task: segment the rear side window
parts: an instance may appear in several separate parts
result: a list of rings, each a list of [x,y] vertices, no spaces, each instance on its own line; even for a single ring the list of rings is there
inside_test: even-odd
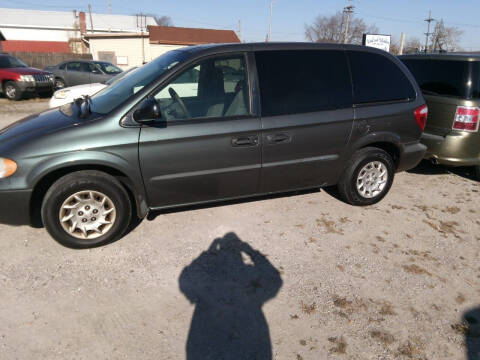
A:
[[[419,59],[401,59],[413,74],[422,90],[426,94],[432,95],[449,96],[463,98],[470,98],[473,96],[478,97],[479,93],[478,88],[478,81],[471,81],[476,70],[473,62],[462,61]]]
[[[404,100],[406,101],[415,98],[415,91],[413,86],[401,69],[393,62],[385,56],[375,53],[359,51],[349,51],[350,64],[352,71],[352,75],[354,87],[354,103],[358,104],[380,102],[386,102]]]
[[[311,112],[348,107],[352,107],[352,90],[345,53],[341,51],[321,50],[302,50],[300,51],[262,51],[255,54],[259,79],[263,116],[271,116]]]

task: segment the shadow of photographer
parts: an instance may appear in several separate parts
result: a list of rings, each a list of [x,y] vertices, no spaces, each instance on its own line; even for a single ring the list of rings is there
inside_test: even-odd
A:
[[[181,290],[191,303],[196,304],[186,346],[187,360],[206,359],[220,359],[265,360],[273,358],[268,324],[262,310],[263,304],[276,296],[282,285],[282,280],[279,272],[262,253],[254,249],[247,243],[240,240],[236,234],[228,233],[224,237],[215,239],[207,251],[205,251],[189,265],[183,269],[179,279],[179,285]]]
[[[464,331],[466,348],[467,352],[467,360],[480,360],[480,307],[469,310],[469,311],[464,314],[463,319],[463,323],[465,326]]]

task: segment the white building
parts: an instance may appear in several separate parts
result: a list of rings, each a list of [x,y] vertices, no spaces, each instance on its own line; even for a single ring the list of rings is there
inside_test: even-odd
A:
[[[70,12],[30,10],[20,9],[0,8],[0,39],[5,38],[1,43],[3,51],[55,52],[68,52],[69,47],[73,52],[89,52],[82,40],[86,34],[108,33],[113,34],[139,32],[142,26],[156,25],[154,18],[125,15],[113,15],[93,13],[88,14],[74,10]]]
[[[124,69],[134,66],[139,66],[171,50],[187,46],[214,43],[228,43],[241,42],[233,30],[223,30],[191,28],[156,26],[149,26],[147,33],[115,33],[93,34],[86,34],[85,38],[88,42],[93,59],[109,61]]]

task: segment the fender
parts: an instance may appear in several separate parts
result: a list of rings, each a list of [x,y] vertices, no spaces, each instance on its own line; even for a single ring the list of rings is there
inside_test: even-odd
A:
[[[348,161],[356,151],[367,146],[371,144],[380,143],[385,143],[392,144],[398,151],[400,155],[403,153],[404,149],[400,136],[394,133],[390,132],[372,132],[356,138],[351,142],[346,151],[345,156],[345,165]]]
[[[134,196],[137,207],[138,216],[141,218],[145,217],[149,211],[144,184],[141,175],[138,160],[134,161],[128,161],[117,154],[108,152],[96,151],[73,151],[75,152],[64,153],[52,158],[48,156],[37,162],[27,176],[25,186],[32,189],[47,175],[63,169],[72,169],[72,171],[89,168],[100,168],[110,169],[122,175],[120,181],[130,189]]]

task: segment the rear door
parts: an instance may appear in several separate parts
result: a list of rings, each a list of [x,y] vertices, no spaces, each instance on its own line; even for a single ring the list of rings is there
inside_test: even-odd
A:
[[[367,135],[371,137],[375,134],[379,140],[388,136],[390,141],[394,141],[398,144],[402,143],[417,142],[421,136],[422,130],[418,125],[413,114],[416,108],[424,103],[421,94],[417,95],[414,85],[409,79],[397,60],[387,53],[376,50],[358,48],[358,50],[348,50],[352,74],[354,92],[355,120],[356,125],[352,141],[360,141]]]
[[[147,191],[149,205],[154,208],[224,199],[254,194],[258,192],[259,175],[261,163],[260,140],[260,121],[251,108],[249,80],[246,57],[244,53],[235,55],[221,56],[201,60],[182,72],[152,95],[160,102],[162,121],[141,128],[139,147],[139,156],[142,173]],[[227,73],[226,67],[236,69],[236,76]]]
[[[305,187],[324,185],[334,182],[341,168],[343,153],[348,142],[353,123],[352,90],[346,56],[343,50],[326,50],[262,51],[256,52],[255,56],[260,88],[262,132],[262,155],[261,188],[262,192],[273,192]]]

